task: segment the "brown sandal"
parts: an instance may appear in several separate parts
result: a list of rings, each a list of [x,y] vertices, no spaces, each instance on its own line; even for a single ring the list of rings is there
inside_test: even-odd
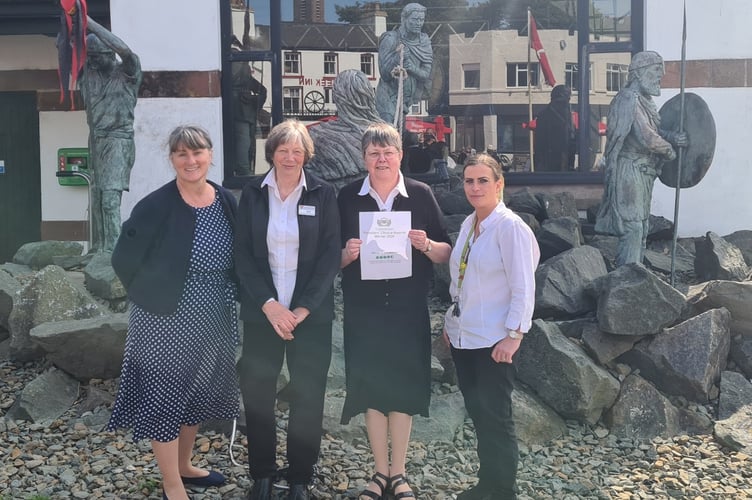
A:
[[[390,487],[391,494],[394,496],[395,500],[406,498],[415,498],[414,492],[410,489],[406,491],[400,493],[396,493],[396,488],[402,485],[406,485],[409,489],[410,487],[404,474],[398,474],[390,477],[389,479]]]
[[[375,484],[380,489],[380,493],[377,493],[371,490],[365,489],[360,493],[359,498],[364,496],[374,500],[380,500],[384,497],[385,493],[389,488],[390,481],[387,476],[379,472],[375,472],[371,478],[370,482]]]

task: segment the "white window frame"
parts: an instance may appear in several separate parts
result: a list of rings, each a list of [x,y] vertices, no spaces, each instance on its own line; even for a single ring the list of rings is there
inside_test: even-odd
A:
[[[607,63],[606,68],[606,91],[610,93],[617,93],[626,84],[628,73],[628,65],[612,63]]]
[[[283,114],[300,114],[303,110],[303,88],[299,86],[291,86],[287,87],[283,87]]]
[[[530,73],[528,76],[527,67],[527,62],[521,63],[507,63],[507,88],[527,88],[527,78],[531,77],[531,87],[537,87],[540,81],[539,74],[539,64],[536,62],[530,62]],[[510,85],[510,71],[513,76],[513,84]]]
[[[360,67],[362,72],[369,77],[374,77],[374,55],[369,53],[361,54],[360,59]]]
[[[328,76],[336,75],[338,71],[338,55],[335,53],[325,53],[324,56],[323,73]]]
[[[283,74],[290,75],[301,75],[301,53],[288,51],[284,53]]]
[[[462,64],[463,76],[463,89],[480,89],[480,63],[472,63],[468,64]],[[468,80],[475,80],[475,85],[468,84]],[[468,74],[473,74],[475,78],[468,78]]]

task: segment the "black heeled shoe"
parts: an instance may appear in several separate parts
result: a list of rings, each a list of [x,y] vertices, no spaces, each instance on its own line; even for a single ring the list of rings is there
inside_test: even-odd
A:
[[[382,500],[389,488],[390,481],[387,476],[379,472],[375,472],[369,481],[373,483],[380,489],[380,493],[365,489],[360,493],[358,498],[365,496],[374,500]]]

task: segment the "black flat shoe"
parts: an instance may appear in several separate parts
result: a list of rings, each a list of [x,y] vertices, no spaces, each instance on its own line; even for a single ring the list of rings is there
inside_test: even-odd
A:
[[[273,482],[271,477],[255,479],[253,486],[248,497],[248,500],[271,500],[272,496],[272,490]]]
[[[309,493],[308,486],[303,484],[294,484],[290,486],[287,498],[289,500],[308,500],[311,498]]]
[[[218,486],[222,485],[226,482],[226,478],[221,474],[215,471],[210,471],[207,476],[193,477],[181,477],[182,483],[192,485],[203,487],[207,487]]]

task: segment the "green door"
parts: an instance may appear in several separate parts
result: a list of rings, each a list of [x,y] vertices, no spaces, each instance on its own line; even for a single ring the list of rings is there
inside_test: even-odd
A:
[[[36,104],[36,94],[32,92],[0,92],[0,263],[10,261],[19,247],[25,243],[40,240],[41,210],[39,119]]]

